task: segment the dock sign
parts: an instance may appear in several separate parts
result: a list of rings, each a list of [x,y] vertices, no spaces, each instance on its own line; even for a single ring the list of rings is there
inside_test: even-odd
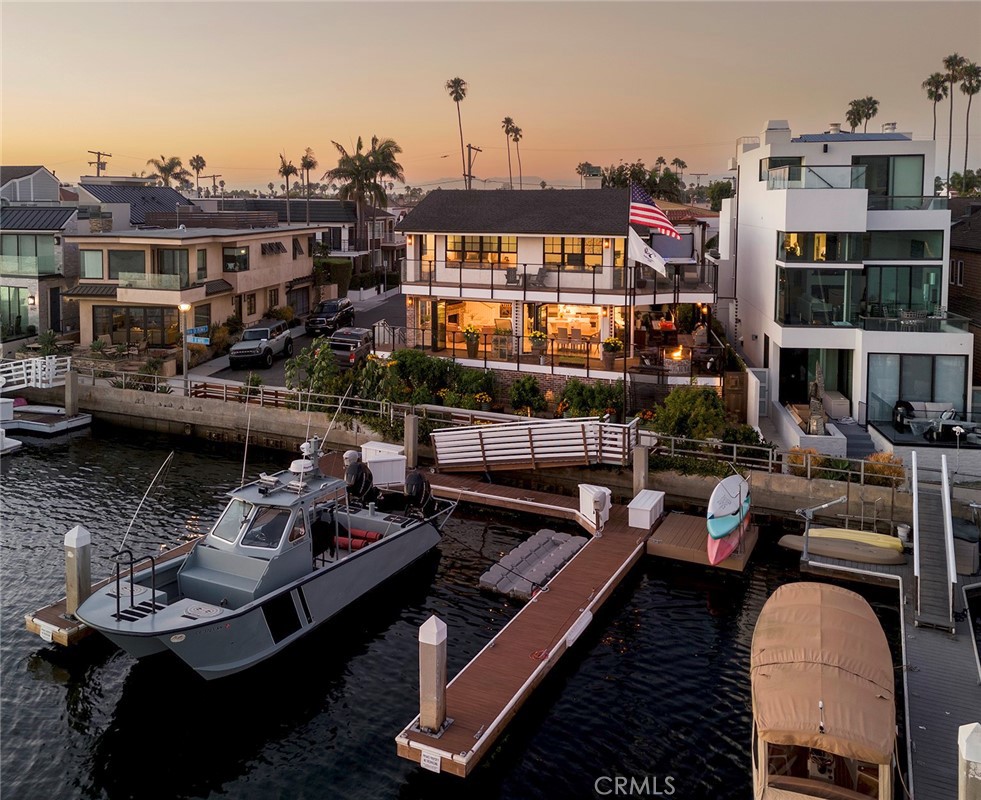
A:
[[[422,768],[433,772],[440,773],[441,771],[441,757],[439,754],[423,749],[421,752],[421,757],[420,764]]]
[[[186,329],[186,335],[195,335],[204,333],[208,333],[209,327],[210,326],[204,325]]]
[[[187,336],[187,341],[189,344],[193,344],[210,345],[210,337],[191,336]]]

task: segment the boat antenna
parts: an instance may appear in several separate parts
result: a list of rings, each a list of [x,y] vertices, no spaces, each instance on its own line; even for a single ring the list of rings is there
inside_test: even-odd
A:
[[[251,409],[250,407],[247,422],[247,427],[245,439],[245,444],[243,454],[243,464],[240,484],[240,488],[244,487],[245,480],[247,455],[251,422]]]
[[[174,457],[174,451],[171,451],[157,472],[144,494],[136,510],[122,539],[117,552],[121,551],[140,511],[147,497],[158,479],[170,466]]]
[[[348,386],[348,388],[340,401],[333,417],[323,437],[323,441],[326,442],[327,438],[335,423],[336,419],[354,384],[353,383]]]

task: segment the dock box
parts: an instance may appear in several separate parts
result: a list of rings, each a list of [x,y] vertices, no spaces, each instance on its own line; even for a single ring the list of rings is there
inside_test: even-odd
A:
[[[580,484],[580,513],[587,519],[595,523],[598,519],[600,526],[604,525],[609,519],[612,491],[607,487],[585,484]]]
[[[404,453],[404,446],[383,442],[367,442],[362,447],[362,458],[371,471],[374,485],[378,487],[397,486],[403,486],[405,481],[407,459]]]
[[[649,530],[664,513],[664,506],[665,492],[650,490],[641,490],[628,505],[629,526]]]

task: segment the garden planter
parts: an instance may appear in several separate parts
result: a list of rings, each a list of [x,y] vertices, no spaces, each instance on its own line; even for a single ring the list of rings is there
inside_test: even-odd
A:
[[[470,340],[466,340],[466,345],[467,357],[472,359],[477,358],[478,348],[479,343],[476,339],[474,340]]]
[[[603,366],[605,370],[612,371],[614,368],[616,356],[615,352],[604,351],[601,355]]]

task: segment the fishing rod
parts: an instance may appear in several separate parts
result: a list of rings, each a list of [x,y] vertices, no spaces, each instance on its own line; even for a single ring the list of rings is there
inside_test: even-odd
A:
[[[171,451],[157,472],[144,494],[132,518],[117,551],[122,551],[123,547],[135,521],[138,516],[147,497],[153,488],[155,483],[170,465],[176,452]]]
[[[246,469],[247,455],[251,422],[251,409],[250,407],[247,422],[247,428],[245,440],[245,445],[243,455],[243,464],[240,485],[241,489],[244,485],[245,481]]]

